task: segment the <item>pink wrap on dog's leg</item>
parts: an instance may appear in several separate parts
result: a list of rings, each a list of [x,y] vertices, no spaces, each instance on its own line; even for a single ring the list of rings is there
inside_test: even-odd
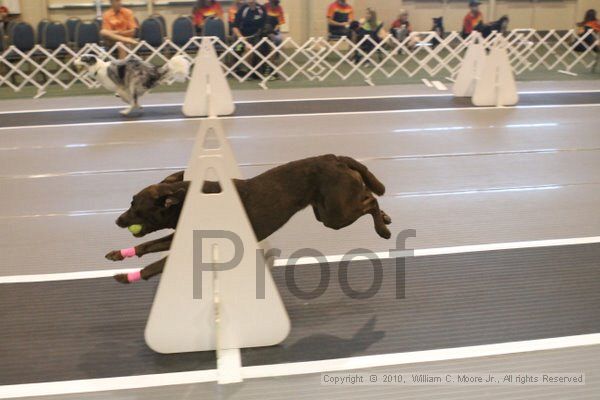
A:
[[[142,279],[141,275],[141,271],[135,271],[137,272],[132,272],[128,274],[127,275],[128,281],[131,283],[138,281],[139,281]]]
[[[135,247],[131,247],[133,248],[123,249],[120,251],[121,255],[125,258],[128,258],[136,256],[136,252]]]

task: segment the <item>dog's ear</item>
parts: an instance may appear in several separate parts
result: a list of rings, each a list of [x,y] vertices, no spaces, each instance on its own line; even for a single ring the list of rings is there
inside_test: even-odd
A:
[[[169,183],[167,184],[173,183],[182,182],[184,177],[184,171],[180,171],[166,177],[161,183]]]
[[[166,208],[170,208],[181,203],[181,199],[175,196],[166,196],[166,197],[164,201],[164,207]]]
[[[179,188],[175,190],[169,190],[163,193],[159,198],[159,204],[165,208],[170,208],[177,205],[181,204],[184,202],[187,191],[185,188]]]

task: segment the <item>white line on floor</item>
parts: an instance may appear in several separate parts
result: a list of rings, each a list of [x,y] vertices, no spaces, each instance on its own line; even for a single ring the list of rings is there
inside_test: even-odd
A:
[[[236,104],[254,104],[271,103],[294,102],[306,102],[329,101],[354,100],[362,100],[392,98],[434,97],[446,97],[450,94],[429,94],[426,93],[422,94],[394,95],[378,95],[370,96],[348,97],[309,98],[284,99],[278,100],[280,99],[246,100],[233,101]],[[46,109],[20,110],[0,112],[0,114],[44,113],[49,112],[80,111],[100,110],[111,109],[121,109],[127,106],[123,103],[123,105],[90,107],[68,108]],[[145,108],[172,107],[184,105],[181,103],[166,103],[164,104],[151,104],[143,106]]]
[[[74,272],[58,273],[42,274],[32,275],[8,276],[0,277],[0,284],[23,283],[50,282],[89,279],[94,279],[111,277],[118,274],[134,272],[139,270],[139,268],[130,268],[128,269],[119,269],[99,270]]]
[[[411,250],[393,250],[378,252],[372,254],[356,255],[352,258],[357,260],[375,256],[381,260],[403,257],[417,257],[484,252],[490,251],[553,247],[600,243],[600,236],[588,237],[526,241],[458,246]],[[42,274],[0,276],[0,284],[31,283],[104,278],[111,277],[117,274],[133,272],[138,269],[118,269]],[[319,263],[338,263],[344,259],[345,255],[327,255],[323,257],[306,257],[299,259],[276,259],[273,267],[278,267],[306,265],[313,265]]]
[[[596,345],[600,345],[600,334],[583,335],[533,340],[453,348],[364,356],[315,361],[242,367],[241,373],[244,379],[255,379],[313,374],[395,366],[408,364],[479,358],[538,351],[544,351]],[[215,369],[209,370],[95,379],[10,385],[0,386],[0,399],[10,399],[26,397],[75,394],[108,391],[149,388],[165,386],[216,382],[218,375]]]
[[[379,99],[386,98],[402,98],[425,97],[448,97],[452,94],[436,94],[424,93],[422,94],[374,95],[370,96],[329,97],[317,98],[302,98],[280,99],[244,100],[235,101],[234,104],[271,103],[291,102],[330,101]],[[42,109],[18,110],[0,112],[0,115],[5,114],[37,113],[71,111],[82,111],[112,109],[121,109],[127,107],[123,103],[122,105],[106,106],[66,108]],[[551,90],[545,91],[520,91],[519,94],[545,94],[584,93],[598,93],[600,90],[596,89],[591,89],[587,90],[562,90],[555,91]],[[182,103],[165,103],[163,104],[149,104],[144,106],[144,108],[172,107],[182,106]],[[433,86],[429,80],[423,78],[423,82],[427,81],[431,87]],[[60,101],[59,97],[56,101]]]
[[[575,76],[575,77],[579,75],[576,73],[574,73],[570,71],[562,70],[558,70],[559,73],[571,76]]]
[[[504,111],[510,109],[532,109],[563,108],[600,107],[599,103],[592,103],[590,104],[550,105],[511,106],[501,107],[461,107],[443,108],[421,109],[388,110],[372,111],[344,112],[318,113],[296,114],[266,115],[230,116],[218,118],[224,120],[271,118],[305,117],[343,115],[391,114],[400,113],[434,112],[455,111],[482,111],[499,110]],[[0,131],[7,130],[34,129],[41,129],[67,127],[78,127],[103,126],[127,124],[147,124],[156,123],[185,122],[201,120],[204,117],[195,117],[193,118],[177,118],[150,120],[143,120],[121,121],[76,123],[68,124],[34,125],[22,126],[0,127]]]
[[[33,396],[39,396],[62,395],[86,393],[116,390],[123,390],[158,387],[172,385],[179,385],[212,382],[216,381],[217,377],[217,372],[214,368],[210,370],[143,375],[108,378],[79,380],[22,384],[0,386],[0,399],[9,399]]]
[[[17,110],[0,112],[0,115],[7,114],[42,113],[58,112],[75,111],[87,111],[100,110],[123,109],[127,106],[124,102],[122,105],[116,106],[101,106],[87,107],[65,108],[43,109]],[[182,103],[166,103],[162,104],[151,104],[143,106],[143,108],[173,107],[178,106],[182,106]]]
[[[600,344],[600,334],[583,335],[494,344],[399,353],[352,357],[339,359],[259,366],[242,368],[242,375],[245,379],[268,378],[272,377],[311,374],[340,371],[385,367],[416,363],[431,362],[487,357],[527,352],[552,350]]]
[[[448,90],[447,88],[442,82],[438,81],[433,81],[432,83],[435,88],[440,91],[444,91]]]

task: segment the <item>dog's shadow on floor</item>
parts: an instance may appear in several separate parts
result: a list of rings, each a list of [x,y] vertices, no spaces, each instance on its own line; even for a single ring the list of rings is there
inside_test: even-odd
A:
[[[115,338],[114,331],[123,330],[130,332],[137,332],[140,325],[139,321],[120,322],[119,326],[96,327],[94,334],[102,338],[79,359],[78,368],[81,375],[77,378],[96,378],[185,371],[201,369],[214,369],[216,365],[215,352],[201,352],[166,355],[155,353],[146,346],[143,337],[137,336],[122,340]],[[360,355],[385,337],[385,332],[375,329],[377,317],[373,316],[359,328],[357,332],[348,339],[328,334],[312,334],[288,345],[284,344],[270,347],[245,349],[241,352],[244,366],[298,362],[342,358]],[[231,390],[224,391],[225,397],[236,392],[236,385],[232,385]]]
[[[385,337],[386,332],[375,330],[377,317],[373,316],[349,339],[327,334],[314,334],[301,339],[288,346],[281,345],[268,348],[244,349],[243,356],[243,365],[259,365],[267,363],[272,364],[308,361],[342,358],[350,357],[364,352],[370,347]],[[219,392],[224,399],[228,399],[234,396],[242,389],[242,385],[235,384],[233,385],[225,385],[219,388]],[[264,352],[269,352],[268,359],[263,359]]]
[[[268,352],[268,364],[310,361],[351,357],[351,356],[363,353],[374,344],[382,340],[385,336],[385,332],[377,330],[375,328],[377,317],[373,316],[350,338],[344,338],[328,334],[313,334],[298,340],[290,345],[283,344],[281,345],[263,349],[260,348],[243,350],[244,365],[264,364],[264,354]]]
[[[308,361],[316,359],[314,358],[322,359],[345,358],[364,352],[370,347],[384,338],[386,332],[375,330],[377,317],[373,316],[349,339],[327,334],[314,334],[299,340],[283,350],[286,360],[303,361]]]

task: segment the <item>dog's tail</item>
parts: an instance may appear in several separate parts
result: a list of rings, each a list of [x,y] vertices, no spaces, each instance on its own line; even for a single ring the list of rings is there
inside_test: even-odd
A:
[[[344,156],[341,156],[337,158],[344,163],[350,168],[360,173],[361,176],[366,185],[371,191],[380,196],[382,196],[385,192],[385,186],[369,171],[367,167],[353,158]]]
[[[160,70],[161,75],[163,75],[163,80],[169,81],[184,82],[187,78],[189,74],[190,68],[190,63],[186,57],[182,55],[178,55],[170,59]]]

